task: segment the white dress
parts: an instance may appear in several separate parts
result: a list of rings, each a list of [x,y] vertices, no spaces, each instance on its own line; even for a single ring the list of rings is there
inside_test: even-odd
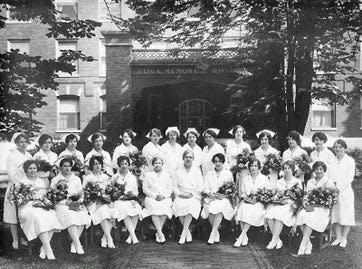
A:
[[[199,167],[192,166],[188,172],[185,167],[182,165],[177,169],[175,179],[174,192],[176,197],[173,204],[173,212],[176,217],[185,216],[191,214],[193,218],[198,219],[201,209],[201,193],[203,189],[203,179]],[[185,194],[187,193],[191,193],[193,197],[189,198],[180,198],[179,195],[181,194]]]
[[[26,237],[29,241],[33,240],[39,236],[39,234],[53,230],[61,230],[61,225],[57,217],[55,210],[48,210],[41,208],[37,207],[33,207],[33,203],[37,202],[32,200],[27,203],[19,208],[19,215],[20,223]],[[44,196],[46,192],[46,187],[42,179],[38,178],[34,181],[27,178],[25,178],[19,181],[27,185],[32,185],[36,191],[34,199],[38,199]]]
[[[173,191],[173,181],[168,171],[161,170],[163,171],[158,175],[155,171],[146,173],[143,183],[143,191],[146,195],[145,200],[145,207],[143,210],[142,215],[144,218],[153,215],[159,215],[157,216],[165,215],[169,218],[173,217],[172,216],[172,202],[171,195]],[[162,195],[166,198],[160,201],[155,200],[158,195]]]
[[[201,160],[202,172],[204,177],[209,173],[207,172],[214,170],[214,165],[212,162],[212,158],[215,154],[220,153],[225,154],[224,148],[219,144],[216,141],[215,144],[210,148],[207,146],[204,147],[202,153]]]
[[[341,225],[354,226],[355,224],[354,198],[354,193],[351,184],[354,178],[355,172],[355,160],[349,156],[345,154],[345,156],[340,160],[337,159],[336,165],[333,169],[333,178],[337,188],[339,191],[338,201],[336,205],[332,208],[332,223],[338,223]]]
[[[85,160],[85,164],[89,166],[89,162],[92,156],[102,156],[103,158],[103,165],[104,169],[109,175],[113,175],[112,160],[110,154],[106,151],[102,149],[101,153],[98,152],[93,149],[86,155]]]
[[[261,162],[262,166],[265,164],[267,155],[272,154],[276,155],[274,156],[279,156],[279,151],[273,147],[271,146],[268,147],[267,150],[263,150],[261,146],[254,151],[254,153],[256,158]],[[277,187],[278,176],[278,172],[273,170],[272,170],[268,177],[270,181],[270,187],[273,188]]]
[[[27,177],[23,169],[23,163],[27,160],[32,158],[30,152],[25,152],[25,154],[21,153],[18,149],[12,149],[8,155],[7,164],[7,175],[9,180],[6,191],[5,195],[4,204],[4,209],[3,222],[11,224],[16,224],[17,222],[15,206],[10,203],[8,197],[11,187],[20,180]]]
[[[310,156],[312,160],[311,166],[317,161],[321,161],[325,163],[327,167],[327,174],[328,178],[332,178],[332,170],[334,166],[335,166],[337,161],[335,155],[326,147],[325,147],[319,152],[316,150],[312,151],[310,155]]]
[[[264,205],[258,201],[255,205],[242,201],[240,204],[236,214],[236,221],[241,221],[249,224],[252,226],[261,226],[264,224],[265,216],[266,211]],[[256,193],[257,190],[263,188],[269,188],[269,179],[265,176],[260,173],[254,180],[250,174],[243,180],[242,185],[242,195],[249,195],[252,193]]]
[[[119,222],[129,216],[131,217],[138,216],[141,220],[142,214],[142,209],[140,205],[137,201],[133,200],[117,200],[116,202],[115,200],[116,217]],[[135,196],[138,196],[138,185],[137,178],[130,172],[129,172],[124,176],[120,175],[122,174],[116,173],[112,178],[112,180],[116,180],[117,182],[121,184],[125,184],[125,192],[126,194],[130,192]]]
[[[284,205],[273,204],[268,207],[266,213],[265,218],[278,220],[283,222],[283,224],[289,227],[294,225],[296,221],[296,217],[294,216],[293,215],[293,210],[291,206],[293,202],[292,200],[288,199],[287,201],[288,203]],[[290,181],[287,183],[284,178],[282,178],[277,181],[277,185],[276,189],[281,192],[285,192],[286,190],[290,189],[297,184],[301,189],[303,187],[302,186],[299,180],[294,177],[292,177]]]
[[[163,169],[167,169],[170,173],[173,178],[175,176],[174,175],[178,167],[178,166],[182,165],[182,158],[183,150],[181,146],[177,143],[176,143],[174,147],[168,142],[170,141],[166,141],[165,143],[161,145],[161,150],[163,153],[164,158],[165,156]]]
[[[100,224],[103,220],[108,219],[115,219],[115,210],[114,205],[113,203],[109,204],[92,203],[89,205],[87,205],[87,209],[91,217],[91,219],[94,225],[96,225]],[[98,183],[101,187],[103,189],[107,188],[106,187],[110,182],[110,181],[109,177],[105,174],[95,175],[92,173],[89,174],[84,176],[83,181],[83,188],[88,184],[86,183],[91,182]]]
[[[201,147],[196,144],[195,145],[193,148],[187,143],[183,146],[183,152],[185,152],[187,150],[192,150],[194,154],[193,166],[198,167],[202,166],[201,165],[201,161],[202,151]]]
[[[130,146],[125,146],[122,142],[122,144],[116,147],[113,154],[112,160],[113,168],[118,170],[117,160],[120,156],[124,155],[129,157],[130,154],[137,153],[138,151],[137,147],[131,144]]]
[[[34,159],[43,160],[47,162],[52,165],[55,165],[58,159],[58,155],[55,153],[51,151],[50,151],[47,153],[41,149],[36,153],[35,153],[33,157]],[[38,171],[38,175],[44,182],[46,186],[46,188],[48,188],[50,184],[49,179],[49,173],[47,172],[42,171]]]
[[[73,225],[80,226],[85,225],[87,229],[91,224],[91,219],[85,207],[78,211],[70,210],[67,204],[65,199],[56,204],[55,208],[57,216],[61,224],[62,229],[66,229]],[[64,180],[68,186],[68,197],[72,195],[77,193],[82,192],[82,187],[80,178],[71,173],[71,177],[66,180],[62,174],[58,174],[51,182],[51,188],[55,187],[58,182]]]
[[[283,152],[282,159],[282,163],[284,163],[289,160],[293,160],[294,158],[299,157],[303,155],[308,155],[306,151],[299,146],[297,146],[292,152],[290,148],[289,148]]]
[[[84,162],[84,158],[83,153],[78,150],[76,150],[73,152],[71,152],[66,148],[64,151],[59,154],[59,159],[60,159],[65,156],[76,156],[83,164]],[[59,166],[60,160],[59,160],[57,165]]]
[[[158,145],[156,145],[150,141],[143,147],[142,151],[142,155],[146,158],[148,165],[146,168],[146,172],[148,172],[153,171],[153,167],[151,161],[153,157],[157,155],[162,157],[164,159],[163,153],[161,149],[161,146],[157,144]]]
[[[230,202],[228,198],[217,199],[213,199],[205,198],[204,201],[204,205],[201,213],[201,217],[206,219],[211,214],[215,214],[222,213],[224,218],[228,220],[231,220],[234,214],[234,211]],[[204,187],[204,192],[210,194],[215,194],[219,189],[225,182],[233,182],[233,178],[232,174],[229,170],[224,168],[218,175],[214,169],[208,172],[205,178]]]
[[[300,211],[297,217],[297,225],[304,225],[304,224],[308,226],[312,229],[318,232],[324,232],[328,225],[329,221],[330,209],[323,207],[314,207],[314,211],[308,212],[304,209]],[[325,176],[317,182],[314,178],[310,179],[307,184],[307,192],[318,187],[324,186],[334,188],[334,183]]]

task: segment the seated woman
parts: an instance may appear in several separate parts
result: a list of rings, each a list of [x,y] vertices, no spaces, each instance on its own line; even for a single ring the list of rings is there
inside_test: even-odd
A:
[[[265,217],[267,220],[269,228],[273,235],[270,243],[268,244],[267,249],[271,249],[275,248],[278,249],[282,247],[283,243],[280,238],[280,234],[283,228],[283,225],[290,227],[295,224],[296,219],[293,215],[293,211],[291,205],[293,201],[289,199],[284,199],[281,204],[273,204],[268,207]],[[278,180],[276,188],[278,192],[284,193],[287,190],[293,188],[296,184],[302,189],[301,182],[293,176],[295,169],[295,165],[294,161],[290,160],[284,163],[283,168],[284,173],[284,177]]]
[[[306,209],[302,209],[299,213],[297,217],[297,225],[300,226],[303,233],[303,237],[298,251],[298,255],[306,254],[307,255],[311,254],[312,250],[312,245],[310,239],[311,234],[314,230],[318,232],[324,232],[328,225],[329,221],[330,209],[323,207],[314,207],[312,211],[306,211]],[[313,164],[313,169],[315,177],[309,180],[307,184],[307,192],[322,186],[327,187],[334,188],[334,183],[328,179],[326,175],[327,167],[325,163],[320,161],[318,161]]]
[[[139,242],[135,233],[136,227],[137,227],[138,219],[141,217],[142,209],[140,205],[137,201],[131,198],[138,196],[138,185],[136,177],[129,171],[130,161],[129,157],[125,156],[120,156],[117,160],[117,162],[119,169],[117,173],[111,178],[121,184],[125,184],[125,195],[124,200],[117,200],[115,203],[116,217],[118,221],[123,220],[126,227],[129,233],[129,237],[127,238],[126,243],[131,244],[138,244]]]
[[[106,248],[107,246],[110,248],[115,248],[111,234],[111,232],[115,216],[114,208],[112,204],[101,204],[93,203],[87,206],[87,210],[89,211],[93,224],[96,225],[100,224],[103,231],[103,235],[101,239],[101,247]],[[102,172],[103,164],[103,157],[98,155],[91,157],[89,161],[89,165],[91,173],[85,176],[83,180],[83,189],[87,184],[89,182],[98,183],[103,191],[110,182],[110,177]]]
[[[163,226],[166,220],[166,217],[170,219],[172,216],[172,202],[171,195],[173,191],[173,181],[168,171],[163,170],[163,160],[161,156],[156,156],[152,158],[151,163],[154,167],[154,171],[146,173],[143,183],[143,191],[146,196],[145,201],[145,207],[143,211],[143,217],[151,216],[153,222],[155,226],[157,231],[156,236],[156,242],[163,243],[166,241],[165,237],[162,231]]]
[[[194,166],[193,164],[194,154],[192,150],[188,149],[183,153],[183,157],[184,163],[177,169],[175,177],[175,181],[174,192],[176,197],[173,204],[174,214],[180,221],[183,226],[183,229],[180,237],[179,244],[184,244],[186,240],[186,242],[192,242],[192,236],[189,229],[189,226],[193,218],[198,219],[201,209],[201,192],[203,189],[203,180],[199,166]]]
[[[52,237],[55,230],[60,230],[61,226],[54,210],[47,210],[43,208],[32,206],[37,203],[36,199],[42,199],[46,192],[46,187],[44,181],[37,177],[37,173],[38,165],[36,160],[27,160],[23,165],[24,171],[26,174],[26,178],[20,179],[19,183],[22,183],[28,186],[32,186],[34,189],[33,199],[25,204],[19,207],[19,217],[21,225],[25,235],[29,241],[33,240],[38,237],[42,244],[39,257],[42,259],[54,260],[55,258],[50,243]]]
[[[208,244],[212,244],[220,242],[220,235],[218,229],[223,218],[223,217],[228,220],[231,220],[233,216],[233,209],[231,204],[228,198],[218,192],[220,187],[227,182],[233,182],[233,178],[232,174],[228,169],[224,168],[225,158],[225,154],[217,153],[212,157],[212,161],[214,165],[214,169],[208,172],[205,178],[204,192],[207,196],[204,201],[204,206],[201,215],[204,219],[208,218],[209,221],[212,228],[208,241]]]
[[[83,194],[81,181],[79,177],[75,176],[71,171],[73,163],[72,159],[68,158],[63,158],[60,162],[60,173],[52,180],[51,184],[51,188],[55,188],[60,181],[64,182],[68,187],[68,198],[61,201],[55,205],[56,214],[61,224],[61,229],[67,229],[70,236],[72,240],[71,247],[71,253],[84,254],[84,251],[81,244],[80,239],[79,239],[83,231],[84,227],[88,228],[90,224],[91,220],[88,214],[86,209],[81,206],[80,205],[79,210],[73,210],[72,207],[82,202],[82,198]],[[79,199],[76,201],[72,201],[70,197],[79,196]]]
[[[247,232],[250,226],[254,226],[259,227],[264,225],[266,209],[265,211],[264,205],[252,198],[248,195],[255,193],[258,189],[265,188],[269,188],[269,179],[264,175],[260,174],[261,165],[260,160],[254,159],[249,161],[248,166],[250,173],[242,182],[241,195],[242,200],[237,211],[236,215],[235,220],[240,222],[242,232],[236,241],[234,247],[246,246],[248,242]]]

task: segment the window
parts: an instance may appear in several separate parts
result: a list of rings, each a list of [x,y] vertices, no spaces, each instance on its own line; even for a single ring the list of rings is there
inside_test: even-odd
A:
[[[106,96],[104,95],[102,96],[100,96],[100,129],[102,130],[106,130],[107,128],[107,111],[106,100]]]
[[[20,52],[18,53],[24,53],[29,55],[29,46],[30,40],[9,40],[8,47],[8,51],[10,51],[12,49],[19,49]]]
[[[210,127],[212,123],[213,113],[213,105],[209,102],[205,100],[201,99],[190,99],[183,102],[179,105],[179,127],[182,129],[187,129],[187,127],[194,127],[197,129],[202,130],[206,129]]]
[[[79,101],[79,97],[77,96],[70,95],[68,96],[60,96],[58,100],[58,130],[79,130],[80,128],[80,120]]]
[[[113,1],[109,0],[99,0],[99,20],[102,22],[107,22],[111,21],[111,17],[110,15],[117,17],[120,17],[121,13],[121,3],[117,3]]]
[[[78,5],[77,0],[60,0],[58,1],[57,2],[57,10],[62,13],[59,16],[60,19],[64,19],[77,20],[78,18]]]
[[[329,100],[323,99],[319,99],[321,100],[313,100],[312,103],[312,128],[319,129],[325,129],[334,128],[336,127],[335,114],[336,111],[335,104],[330,104]]]
[[[105,41],[103,40],[100,41],[99,58],[99,68],[100,76],[105,76],[106,74],[106,58],[105,45]]]
[[[62,53],[63,50],[71,50],[75,51],[78,49],[77,46],[77,41],[62,40],[58,40],[60,41],[57,41],[57,46],[56,57],[60,57]],[[77,76],[78,74],[79,65],[79,61],[77,61],[72,64],[74,65],[76,69],[71,75],[67,73],[63,72],[59,72],[58,76],[62,77]]]

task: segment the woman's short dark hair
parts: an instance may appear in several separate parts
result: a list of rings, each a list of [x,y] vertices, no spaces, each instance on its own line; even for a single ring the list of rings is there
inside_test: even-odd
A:
[[[96,133],[94,133],[91,138],[92,144],[94,144],[95,140],[99,138],[102,138],[102,141],[104,141],[104,135],[98,132]]]
[[[262,138],[267,137],[269,141],[270,142],[272,138],[271,134],[269,133],[271,132],[269,132],[264,131],[260,133],[258,137],[258,138],[260,142]]]
[[[38,170],[39,166],[39,165],[37,161],[32,159],[33,160],[28,160],[23,163],[23,169],[25,173],[26,173],[29,167],[33,164],[35,164]]]
[[[251,165],[256,162],[259,170],[261,169],[261,163],[258,159],[254,158],[251,158],[248,163],[248,169],[250,170]]]
[[[130,165],[130,160],[128,156],[122,155],[118,157],[117,160],[117,164],[119,168],[120,166],[123,161],[127,161],[128,165]]]
[[[317,161],[313,164],[312,168],[314,172],[317,168],[322,167],[325,173],[327,171],[327,167],[325,163],[321,161]]]
[[[95,160],[99,162],[103,168],[104,160],[103,162],[103,157],[100,155],[94,155],[90,158],[89,165],[89,166],[92,171],[95,163]]]
[[[71,167],[72,165],[73,167],[73,160],[70,158],[67,157],[63,158],[60,162],[59,166],[62,167],[65,163],[69,163]]]
[[[341,145],[343,148],[347,149],[347,143],[342,139],[337,139],[334,143],[334,145],[337,144]]]
[[[292,130],[288,133],[287,138],[293,139],[292,140],[296,141],[296,142],[299,146],[301,142],[301,139],[300,134],[296,131],[294,130]]]
[[[190,134],[193,134],[196,138],[197,139],[198,138],[198,134],[194,131],[189,131],[187,134],[186,138],[188,138]]]
[[[39,137],[38,142],[40,147],[42,147],[48,139],[52,139],[50,140],[53,141],[53,139],[50,135],[46,134],[43,134]]]
[[[323,132],[317,132],[313,134],[312,138],[312,142],[315,142],[316,137],[317,138],[323,141],[325,142],[323,143],[326,143],[328,139],[325,133]]]
[[[162,157],[160,156],[154,156],[151,161],[151,164],[154,165],[154,163],[158,160],[159,160],[163,163],[164,162]]]
[[[243,128],[243,133],[245,133],[245,131],[244,127],[243,127],[240,125],[235,125],[232,130],[233,135],[235,136],[236,131],[241,128],[242,130]]]
[[[131,129],[127,129],[123,131],[122,136],[122,138],[124,134],[127,133],[130,138],[133,139],[134,138],[134,134],[132,130]]]
[[[18,135],[14,140],[15,144],[18,144],[19,143],[21,138],[24,138],[28,143],[29,139],[28,136],[22,133]]]
[[[70,134],[68,135],[67,135],[65,139],[65,143],[68,144],[71,140],[75,140],[74,139],[78,142],[78,137],[74,134]]]
[[[224,165],[225,161],[225,155],[221,153],[216,153],[218,154],[213,155],[212,159],[212,163],[215,163],[217,157]]]
[[[208,134],[214,138],[218,137],[217,136],[216,132],[210,129],[207,129],[203,134],[203,136],[204,138],[206,134]]]
[[[283,165],[283,169],[285,165],[286,165],[291,168],[294,173],[296,166],[296,164],[294,160],[290,160],[286,161]]]
[[[150,137],[151,136],[154,134],[155,134],[160,137],[162,136],[161,131],[160,130],[156,128],[152,128],[149,133],[150,133]]]

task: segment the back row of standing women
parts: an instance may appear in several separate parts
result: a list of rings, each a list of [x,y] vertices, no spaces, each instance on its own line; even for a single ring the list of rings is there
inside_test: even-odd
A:
[[[237,156],[246,149],[251,151],[250,146],[243,141],[244,129],[237,124],[231,131],[235,138],[226,144],[226,151],[216,140],[219,130],[211,128],[204,132],[203,136],[207,145],[202,150],[196,143],[199,134],[195,128],[189,128],[184,134],[188,142],[182,148],[176,141],[181,134],[176,127],[171,127],[166,130],[167,142],[160,146],[159,141],[162,135],[159,129],[151,129],[147,136],[150,140],[142,150],[142,154],[146,159],[148,164],[143,174],[143,190],[146,195],[145,208],[142,213],[135,203],[128,201],[119,202],[122,209],[117,214],[109,211],[109,207],[103,207],[104,210],[88,208],[94,224],[101,223],[103,231],[102,246],[115,247],[110,236],[111,219],[123,220],[131,236],[127,239],[127,243],[139,243],[134,233],[139,215],[145,217],[151,215],[157,231],[155,240],[162,243],[166,240],[161,229],[167,217],[175,216],[180,218],[183,228],[179,243],[191,242],[192,238],[188,227],[193,217],[198,218],[201,206],[200,195],[202,190],[209,194],[203,205],[201,216],[209,219],[212,229],[208,243],[212,244],[220,240],[218,229],[223,217],[230,220],[236,211],[236,221],[240,221],[242,233],[233,246],[247,245],[247,233],[249,226],[263,226],[266,217],[273,237],[267,248],[282,247],[279,235],[283,225],[291,226],[295,224],[302,225],[304,237],[298,254],[309,254],[311,249],[308,233],[312,230],[322,231],[326,227],[313,227],[321,214],[316,211],[314,216],[305,213],[295,222],[287,209],[284,214],[279,210],[273,210],[279,214],[267,213],[256,201],[247,201],[247,195],[261,187],[278,188],[287,188],[300,181],[293,176],[294,164],[288,161],[307,154],[300,146],[300,135],[292,130],[288,136],[289,148],[282,154],[284,177],[277,181],[278,175],[271,171],[269,178],[261,174],[260,170],[268,154],[279,154],[279,152],[269,144],[273,135],[272,131],[264,130],[258,134],[261,145],[254,151],[257,161],[248,163],[249,170],[245,169],[237,175],[237,184],[239,196],[244,198],[234,211],[226,197],[218,194],[218,188],[226,181],[234,181],[229,168],[235,165]],[[39,140],[40,150],[33,157],[45,160],[60,167],[60,174],[51,181],[53,186],[61,179],[69,180],[73,176],[69,168],[73,165],[72,160],[64,161],[66,156],[73,156],[79,166],[87,165],[91,171],[84,181],[103,178],[101,182],[109,179],[102,173],[100,167],[109,175],[113,175],[113,169],[119,171],[112,177],[127,183],[129,192],[137,196],[137,181],[129,171],[130,159],[122,157],[137,152],[137,148],[131,144],[135,134],[129,129],[122,134],[123,143],[114,150],[113,157],[101,148],[106,137],[99,133],[93,134],[90,138],[93,148],[84,159],[82,153],[76,149],[78,137],[72,134],[65,136],[66,149],[58,156],[50,150],[52,145],[52,137],[43,134]],[[311,154],[312,162],[319,164],[315,169],[321,170],[308,182],[307,189],[321,184],[334,186],[334,181],[340,192],[339,202],[335,208],[332,221],[336,224],[336,239],[332,244],[346,246],[349,227],[354,224],[354,198],[351,185],[354,175],[354,160],[344,153],[347,147],[343,139],[335,142],[336,156],[324,146],[327,139],[324,133],[315,133],[312,138],[316,148]],[[27,176],[21,166],[27,160],[32,158],[26,150],[27,138],[22,134],[14,134],[13,140],[18,148],[9,154],[7,171],[10,182],[15,183]],[[73,213],[63,208],[55,211],[70,222],[61,224],[63,229],[67,228],[73,240],[71,251],[84,254],[79,239],[84,226],[90,224],[85,215],[69,217]],[[4,221],[13,225],[17,222],[14,207],[6,200],[4,206]],[[12,225],[13,247],[18,248],[16,228]],[[81,190],[80,180],[74,180],[74,193]],[[43,244],[46,254],[50,256],[48,244]],[[170,198],[173,191],[177,198],[173,202]],[[91,156],[102,156],[101,160]],[[50,242],[52,232],[48,237]],[[54,230],[60,228],[55,225]]]

